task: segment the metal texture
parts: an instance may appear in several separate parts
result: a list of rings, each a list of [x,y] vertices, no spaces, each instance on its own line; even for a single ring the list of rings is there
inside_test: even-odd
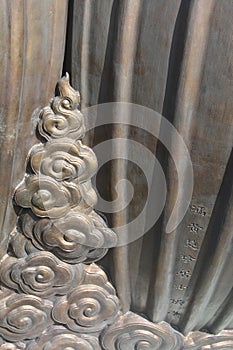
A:
[[[94,152],[80,141],[85,133],[82,114],[77,108],[80,94],[68,85],[68,76],[59,81],[60,95],[52,99],[39,115],[39,110],[52,95],[63,62],[67,1],[1,1],[1,24],[6,40],[1,41],[2,68],[1,83],[1,201],[0,224],[1,228],[0,349],[87,349],[122,350],[137,349],[184,350],[233,349],[232,286],[232,113],[232,68],[231,53],[232,7],[229,0],[162,1],[158,0],[138,1],[70,0],[65,65],[71,72],[74,85],[82,90],[82,108],[108,101],[127,101],[147,106],[161,113],[174,124],[188,145],[194,167],[195,184],[193,199],[184,221],[170,237],[163,232],[177,191],[174,165],[159,143],[141,130],[114,126],[105,127],[88,136],[88,142],[94,144],[110,137],[132,138],[143,143],[157,155],[167,176],[168,196],[163,216],[153,229],[142,238],[128,246],[115,248],[106,255],[108,247],[114,247],[117,241],[116,235],[94,209],[96,197],[91,185],[91,178],[98,168]],[[141,172],[117,160],[110,171],[102,172],[105,181],[99,182],[99,187],[109,200],[114,196],[115,184],[127,175],[135,186],[136,195],[125,213],[116,213],[108,220],[114,225],[124,223],[136,216],[147,191]],[[19,218],[15,229],[16,215],[12,205],[13,189],[23,176],[24,168],[26,172],[14,195],[15,210]],[[40,143],[32,147],[25,162],[28,151],[36,141],[35,126]],[[99,261],[104,270],[97,265],[92,261]],[[110,270],[111,278],[106,275],[105,269]]]
[[[111,125],[99,128],[89,136],[88,143],[94,146],[107,139],[121,137],[139,142],[153,152],[162,164],[168,187],[167,200],[163,215],[153,228],[142,238],[131,244],[113,249],[101,263],[109,270],[125,310],[131,310],[145,314],[152,321],[168,321],[185,333],[195,330],[205,329],[215,333],[233,327],[232,290],[233,285],[232,240],[232,142],[233,136],[232,95],[233,91],[232,76],[232,2],[227,0],[162,1],[158,0],[134,1],[82,1],[76,0],[70,12],[68,20],[72,23],[71,66],[73,85],[82,91],[82,109],[100,103],[125,101],[148,107],[162,114],[176,127],[188,146],[194,169],[194,189],[191,205],[183,221],[172,234],[166,235],[165,228],[177,194],[177,174],[175,166],[166,149],[147,133],[134,127]],[[135,218],[141,210],[147,191],[146,182],[140,169],[126,162],[117,160],[100,171],[105,181],[98,180],[99,193],[109,200],[114,200],[116,183],[125,177],[131,182],[135,190],[135,195],[127,210],[109,215],[110,226],[125,224]],[[123,149],[122,154],[127,156],[127,149]]]
[[[1,72],[0,81],[1,88],[0,127],[0,166],[0,231],[1,238],[0,257],[6,249],[7,239],[9,234],[15,225],[16,215],[12,205],[13,190],[24,173],[24,162],[29,149],[36,141],[34,130],[36,122],[36,114],[40,108],[46,104],[50,97],[54,95],[54,86],[61,75],[65,46],[66,25],[67,17],[67,1],[53,0],[30,1],[24,0],[0,0],[0,30],[1,34],[0,47],[0,68]]]
[[[224,331],[215,336],[199,332],[194,332],[185,337],[165,322],[153,323],[132,312],[125,312],[113,286],[109,281],[105,272],[94,263],[85,263],[98,260],[107,252],[106,248],[115,246],[117,242],[116,234],[108,228],[103,220],[93,209],[96,202],[96,196],[89,180],[97,170],[97,161],[94,154],[90,148],[81,144],[85,129],[84,118],[78,109],[79,95],[69,84],[69,76],[65,75],[58,83],[60,94],[52,99],[49,104],[40,111],[37,127],[40,134],[40,143],[32,147],[27,158],[25,177],[15,190],[14,201],[19,213],[16,228],[9,236],[8,248],[0,263],[1,288],[0,303],[0,349],[26,349],[30,350],[55,349],[102,349],[109,350],[150,349],[171,350],[212,348],[217,349],[229,349],[233,343],[233,331]]]

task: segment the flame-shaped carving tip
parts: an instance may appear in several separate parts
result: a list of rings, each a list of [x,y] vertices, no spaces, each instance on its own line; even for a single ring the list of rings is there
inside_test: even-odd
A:
[[[70,100],[74,109],[77,108],[77,107],[80,102],[80,96],[79,92],[72,88],[70,84],[70,80],[69,75],[67,72],[66,75],[61,78],[58,82],[58,88],[61,96]]]

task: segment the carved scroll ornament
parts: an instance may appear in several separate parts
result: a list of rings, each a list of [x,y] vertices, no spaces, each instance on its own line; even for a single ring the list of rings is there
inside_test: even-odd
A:
[[[233,331],[225,331],[216,336],[194,331],[185,337],[165,322],[155,324],[132,312],[123,313],[115,290],[103,270],[94,263],[105,255],[108,249],[117,244],[117,235],[108,227],[103,219],[93,209],[97,199],[91,184],[91,178],[97,170],[97,159],[92,150],[83,144],[81,140],[85,133],[84,119],[78,108],[80,96],[69,84],[69,78],[67,74],[58,83],[60,96],[53,98],[48,105],[40,111],[38,127],[41,142],[30,150],[27,161],[25,177],[15,190],[14,201],[18,209],[18,221],[15,230],[10,234],[7,254],[3,257],[0,267],[1,284],[0,297],[0,350],[55,350],[69,349],[96,350],[100,349],[111,350],[141,350],[148,349],[173,350],[184,349],[188,350],[233,349]]]

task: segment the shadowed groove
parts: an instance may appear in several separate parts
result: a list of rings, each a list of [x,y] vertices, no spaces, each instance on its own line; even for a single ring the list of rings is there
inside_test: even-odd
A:
[[[174,254],[177,237],[172,237],[173,234],[164,236],[164,222],[166,226],[166,218],[168,214],[164,213],[160,221],[159,229],[161,233],[160,241],[158,243],[160,246],[160,251],[158,252],[154,276],[152,271],[150,287],[148,294],[147,308],[150,318],[154,321],[160,321],[164,319],[167,313],[169,305],[169,299],[171,291],[172,275]],[[182,1],[178,12],[174,30],[169,58],[169,63],[165,95],[163,103],[163,109],[162,113],[171,123],[174,118],[176,112],[177,96],[179,89],[179,84],[184,54],[186,40],[189,22],[188,20],[191,9],[191,3],[184,1]],[[168,156],[167,151],[159,142],[157,150],[157,156],[166,174],[168,171]],[[172,197],[176,195],[176,193],[172,193]]]
[[[72,71],[72,54],[73,42],[74,14],[74,0],[70,0],[68,1],[67,18],[66,32],[65,45],[64,58],[63,63],[62,76],[65,76],[66,72],[71,73]],[[70,80],[72,86],[72,74],[70,74]]]
[[[113,83],[112,89],[107,88],[106,92],[100,86],[100,92],[99,99],[100,103],[104,98],[104,102],[111,101],[131,101],[132,91],[132,86],[133,66],[138,32],[137,28],[140,10],[140,1],[121,1],[119,2],[114,2],[112,10],[109,32],[108,45],[107,45],[103,75],[101,86],[105,88],[107,79]],[[113,248],[112,256],[114,267],[114,281],[120,298],[121,298],[124,311],[129,310],[131,302],[129,260],[129,255],[128,246]],[[119,179],[127,178],[127,168],[125,163],[120,160],[115,160],[111,167],[112,193],[114,197],[114,187]],[[115,213],[111,222],[115,227],[123,224],[127,221],[127,213],[125,212]],[[128,128],[120,128],[115,125],[112,129],[112,138],[119,137],[128,138]],[[120,145],[123,158],[127,155],[127,150]],[[116,36],[114,50],[112,50],[112,36]],[[112,96],[108,96],[109,92],[112,92]],[[129,46],[128,42],[135,43]]]
[[[133,72],[129,71],[133,78],[127,81],[124,69],[128,56],[128,47],[123,45],[127,37],[123,35],[124,20],[128,20],[121,7],[127,7],[127,1],[109,3],[105,2],[102,8],[106,11],[102,17],[92,9],[91,25],[97,32],[104,27],[102,43],[98,41],[99,49],[92,50],[96,43],[92,41],[88,45],[91,50],[88,70],[85,74],[88,86],[86,92],[85,105],[126,100],[145,105],[163,114],[168,120],[172,121],[183,137],[190,150],[194,168],[195,182],[194,194],[192,204],[202,204],[208,212],[203,221],[197,220],[203,228],[198,237],[198,249],[208,251],[207,248],[201,248],[211,216],[216,214],[220,220],[221,214],[212,213],[219,192],[230,151],[230,112],[231,108],[230,95],[230,57],[231,45],[229,40],[230,30],[230,6],[228,1],[182,1],[178,3],[147,0],[141,4],[137,27],[136,45],[133,66]],[[198,271],[195,262],[188,266],[181,262],[180,256],[186,252],[185,243],[189,238],[187,226],[197,218],[189,211],[183,222],[170,236],[163,233],[177,192],[177,180],[174,166],[163,146],[158,146],[156,153],[165,172],[169,190],[164,216],[158,221],[153,229],[142,239],[121,250],[110,252],[102,263],[109,269],[114,283],[118,280],[122,300],[135,311],[149,315],[156,321],[165,319],[174,325],[183,327],[182,318],[173,317],[171,300],[182,299],[182,307],[177,307],[177,312],[184,314],[191,297],[190,291],[198,275]],[[220,296],[225,288],[224,300],[230,292],[226,284],[230,274],[230,258],[224,262],[225,270],[215,288],[215,292],[206,309],[208,314],[203,325],[197,321],[199,327],[212,328],[209,316],[216,312],[221,312],[224,303]],[[95,131],[94,144],[115,136],[137,139],[155,152],[157,142],[144,133],[136,130],[118,129],[107,125],[101,132]],[[115,183],[126,174],[126,165],[115,164],[113,168],[106,167],[105,181],[98,184],[109,200],[113,196]],[[179,271],[186,267],[192,272],[192,278],[187,282],[186,291],[176,291]],[[73,78],[78,79],[85,67],[77,52],[73,56]],[[126,221],[134,210],[132,207],[125,216],[112,218],[115,223],[119,220]],[[96,59],[103,63],[97,69],[95,65]],[[79,46],[82,40],[82,34],[80,30]],[[170,30],[173,35],[172,42],[169,37]],[[185,163],[181,165],[185,175]],[[197,252],[194,261],[200,259]],[[133,85],[128,90],[127,83]],[[131,178],[135,179],[136,175],[132,173]],[[79,17],[82,18],[82,8]],[[211,303],[216,305],[216,311]],[[225,228],[221,228],[222,235]],[[219,304],[221,308],[217,311]]]
[[[204,327],[209,323],[208,327],[212,332],[212,327],[216,330],[215,326],[211,326],[211,321],[218,309],[222,309],[220,320],[216,320],[216,325],[221,319],[227,328],[227,316],[222,315],[231,304],[227,294],[231,293],[232,281],[228,281],[228,286],[221,293],[221,298],[218,297],[217,288],[221,283],[221,279],[229,267],[229,278],[233,274],[233,259],[232,255],[233,233],[232,221],[233,211],[233,179],[232,175],[233,161],[233,151],[228,162],[221,186],[215,204],[206,233],[195,269],[193,274],[194,280],[190,282],[192,294],[190,302],[187,307],[183,318],[180,323],[180,327],[188,332],[191,329],[200,329]],[[226,306],[221,307],[221,303]],[[204,313],[200,312],[205,309]]]
[[[219,309],[215,315],[214,322],[212,323],[210,322],[209,328],[210,328],[212,332],[217,333],[221,331],[223,329],[232,329],[233,325],[233,289],[232,289],[228,296],[224,301],[222,305]]]

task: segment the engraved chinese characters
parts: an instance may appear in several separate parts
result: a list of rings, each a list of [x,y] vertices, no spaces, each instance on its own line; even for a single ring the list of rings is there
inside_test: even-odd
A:
[[[96,156],[90,148],[83,145],[81,140],[85,131],[83,116],[77,108],[80,94],[70,87],[68,75],[59,81],[60,96],[53,98],[48,106],[42,109],[39,117],[38,128],[42,142],[31,149],[28,156],[25,177],[15,190],[14,200],[19,216],[16,228],[9,236],[8,252],[0,262],[0,350],[99,350],[142,350],[146,349],[157,350],[205,349],[206,343],[210,349],[227,349],[232,347],[232,333],[222,333],[217,336],[212,336],[199,332],[194,332],[185,337],[165,322],[155,324],[132,312],[123,313],[115,290],[102,269],[93,263],[105,255],[109,247],[117,246],[117,236],[93,208],[96,202],[96,195],[90,180],[97,170]],[[196,239],[197,233],[204,229],[204,224],[194,221],[187,226],[190,234],[180,258],[185,268],[176,271],[176,276],[179,280],[178,290],[185,291],[187,281],[191,274],[191,264],[195,261],[199,243]],[[182,307],[184,303],[183,299],[174,297],[170,301],[174,308],[174,317],[180,317],[175,307]],[[192,205],[191,212],[203,216],[205,212],[203,207]]]
[[[191,203],[184,222],[184,230],[179,242],[176,259],[175,281],[170,299],[170,310],[168,313],[168,320],[172,323],[179,323],[182,319],[183,314],[188,301],[187,293],[187,289],[192,278],[193,273],[198,257],[204,235],[207,225],[207,221],[209,217],[208,211],[206,207],[195,202]]]

